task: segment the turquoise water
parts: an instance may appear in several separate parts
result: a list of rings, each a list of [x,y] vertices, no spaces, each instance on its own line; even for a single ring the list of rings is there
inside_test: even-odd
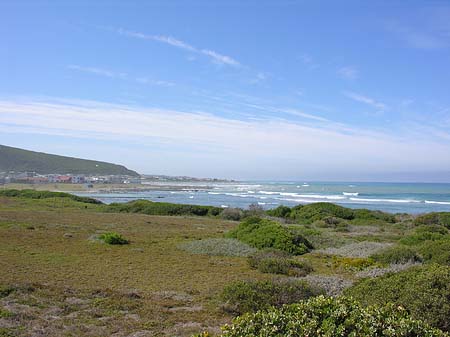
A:
[[[144,199],[165,202],[247,208],[251,204],[258,204],[265,208],[272,208],[282,205],[291,206],[316,202],[330,202],[353,208],[363,208],[376,209],[396,213],[421,213],[435,211],[450,211],[450,184],[432,183],[366,183],[350,182],[346,183],[308,182],[246,182],[205,184],[205,183],[189,184],[191,188],[181,188],[188,183],[180,183],[180,189],[171,191],[157,190],[134,192],[91,193],[76,193],[80,195],[88,195],[107,203],[116,202],[125,202],[137,199]]]

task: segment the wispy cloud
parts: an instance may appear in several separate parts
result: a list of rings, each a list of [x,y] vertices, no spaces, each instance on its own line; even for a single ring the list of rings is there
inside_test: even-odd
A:
[[[427,50],[434,50],[439,49],[450,46],[450,36],[448,36],[446,32],[441,29],[435,30],[428,28],[423,28],[420,30],[403,25],[397,22],[391,22],[387,25],[387,29],[394,34],[406,44],[410,47],[418,49]],[[450,16],[448,18],[450,21]]]
[[[157,35],[151,35],[138,32],[131,31],[122,28],[115,30],[121,35],[136,38],[161,42],[167,44],[171,46],[185,50],[195,53],[204,55],[210,58],[214,63],[219,64],[229,65],[235,67],[241,66],[241,64],[235,59],[229,56],[221,54],[215,51],[208,49],[200,49],[195,47],[190,44],[180,40],[171,36]]]
[[[355,80],[359,78],[359,71],[357,67],[353,66],[345,66],[338,69],[337,72],[340,77],[349,80]]]
[[[352,92],[345,91],[347,92],[342,93],[347,97],[353,100],[373,107],[378,109],[383,110],[387,109],[387,105],[370,97]]]
[[[122,72],[115,72],[101,68],[95,67],[89,67],[77,65],[69,65],[68,68],[70,69],[79,71],[93,74],[107,77],[112,78],[123,78],[127,77],[127,74]]]
[[[136,78],[136,81],[143,84],[148,84],[153,85],[164,86],[168,87],[175,86],[175,83],[167,81],[158,80],[154,80],[149,78],[143,77],[138,77],[140,78]]]
[[[342,131],[326,123],[316,127],[277,118],[262,118],[254,120],[241,120],[226,118],[207,113],[183,112],[158,108],[145,108],[85,101],[49,99],[42,100],[32,99],[20,99],[16,100],[0,100],[0,127],[8,132],[21,133],[38,133],[68,137],[85,137],[93,140],[102,139],[127,141],[147,145],[150,152],[156,143],[164,147],[166,153],[177,153],[182,146],[183,159],[178,159],[180,165],[189,153],[192,162],[200,155],[204,164],[213,162],[215,167],[227,168],[232,170],[238,167],[241,173],[244,168],[254,172],[261,168],[269,168],[274,161],[284,161],[286,171],[291,167],[297,169],[301,167],[303,173],[347,171],[354,166],[361,172],[383,169],[407,169],[414,166],[417,170],[450,167],[450,145],[448,141],[439,143],[431,140],[421,140],[403,135],[402,137],[349,128]],[[280,167],[275,167],[269,173],[274,176],[279,176]],[[177,165],[175,158],[172,165]],[[288,111],[293,114],[299,111]]]
[[[140,77],[132,78],[129,74],[121,72],[116,72],[96,67],[90,67],[75,65],[69,65],[68,68],[74,70],[92,74],[106,77],[111,78],[134,81],[142,84],[146,84],[162,86],[168,87],[176,85],[175,83],[167,81],[160,80],[156,80],[145,77]]]
[[[310,69],[312,70],[317,68],[320,66],[314,59],[311,55],[306,53],[303,53],[298,56],[298,58],[299,60]]]

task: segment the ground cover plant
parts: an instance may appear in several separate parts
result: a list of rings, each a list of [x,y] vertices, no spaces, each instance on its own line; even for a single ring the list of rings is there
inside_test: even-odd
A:
[[[278,309],[274,308],[244,315],[235,319],[233,324],[224,326],[223,337],[259,336],[263,337],[278,336],[301,336],[318,337],[341,336],[369,336],[392,337],[408,336],[413,337],[426,336],[430,337],[447,336],[444,332],[429,326],[423,322],[410,317],[405,309],[391,305],[379,307],[363,307],[354,300],[343,297],[329,298],[320,296]]]
[[[372,305],[376,304],[381,305],[388,303],[394,303],[403,307],[409,312],[413,318],[421,319],[433,326],[449,332],[450,327],[450,299],[450,267],[432,264],[422,266],[414,267],[398,273],[388,274],[377,278],[362,280],[346,290],[345,293],[353,297],[365,305]]]
[[[129,241],[122,237],[123,236],[115,232],[108,232],[100,235],[99,236],[99,240],[100,240],[107,244],[114,245],[124,245],[129,243]]]
[[[279,307],[285,304],[294,303],[323,293],[322,289],[310,285],[306,282],[302,280],[268,280],[264,281],[237,281],[226,286],[223,291],[221,297],[224,303],[222,308],[226,311],[236,314],[242,314],[248,312],[252,312],[268,308],[274,306]]]
[[[179,248],[187,252],[194,254],[201,254],[217,256],[230,256],[245,257],[250,255],[256,252],[256,249],[240,241],[235,239],[221,238],[212,238],[210,239],[194,240],[182,243],[183,244],[178,245]]]
[[[300,260],[292,258],[289,254],[282,251],[271,249],[265,249],[267,250],[259,251],[249,256],[248,260],[250,267],[254,268],[263,273],[281,274],[300,277],[305,276],[313,271],[312,265],[306,260]]]

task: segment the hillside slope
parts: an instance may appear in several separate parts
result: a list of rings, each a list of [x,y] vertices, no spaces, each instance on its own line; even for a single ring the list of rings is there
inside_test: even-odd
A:
[[[123,166],[99,161],[81,159],[37,152],[12,147],[0,145],[0,171],[14,171],[18,172],[33,171],[42,174],[61,173],[82,174],[105,175],[122,175],[139,176],[137,172],[130,170]]]

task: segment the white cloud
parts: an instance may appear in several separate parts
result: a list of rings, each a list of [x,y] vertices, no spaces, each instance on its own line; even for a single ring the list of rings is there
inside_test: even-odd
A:
[[[107,77],[114,78],[123,78],[127,77],[127,73],[121,73],[115,72],[101,68],[93,67],[88,67],[76,65],[69,65],[68,68],[74,70],[80,71]]]
[[[219,64],[223,64],[238,67],[242,65],[239,62],[233,58],[229,56],[224,55],[212,50],[208,49],[199,49],[185,42],[170,36],[158,35],[150,35],[138,32],[131,31],[120,28],[116,31],[121,35],[136,38],[148,40],[152,40],[164,43],[172,46],[178,48],[186,50],[191,52],[200,54],[204,55],[208,57],[215,63]]]
[[[169,87],[175,86],[175,83],[167,81],[157,80],[150,79],[146,77],[138,77],[140,78],[136,78],[136,81],[143,84],[155,85]]]
[[[231,65],[232,66],[240,66],[240,63],[234,59],[228,56],[222,55],[218,53],[211,50],[208,50],[204,49],[200,51],[202,52],[201,53],[210,57],[215,63]]]
[[[345,79],[351,80],[355,80],[359,78],[359,70],[354,66],[345,66],[338,69],[337,72],[339,76]]]
[[[87,101],[48,99],[19,99],[15,100],[0,100],[0,126],[3,132],[30,134],[37,133],[70,137],[82,137],[91,139],[94,145],[96,139],[112,140],[119,147],[125,142],[144,144],[151,154],[155,148],[164,148],[164,157],[171,157],[171,165],[180,165],[176,155],[181,153],[184,164],[202,171],[204,164],[214,175],[217,170],[232,172],[246,170],[258,173],[260,169],[277,178],[285,172],[310,173],[319,172],[347,172],[352,169],[361,172],[372,172],[380,170],[434,169],[450,168],[450,145],[448,141],[424,140],[406,135],[400,136],[347,127],[339,128],[333,123],[326,120],[317,120],[317,126],[275,118],[264,118],[246,121],[226,118],[206,113],[183,112],[156,108],[143,108]],[[142,158],[148,170],[155,169],[153,160],[143,154]],[[304,112],[285,110],[290,113],[300,113]]]
[[[344,95],[353,100],[373,107],[378,109],[383,110],[387,109],[387,105],[374,99],[370,97],[359,94],[352,92],[344,92]]]
[[[422,30],[418,30],[401,24],[397,22],[391,22],[387,25],[387,29],[394,34],[408,46],[416,49],[429,50],[434,50],[439,49],[450,46],[449,37],[446,33],[444,27],[438,27],[435,29],[428,27],[423,27],[426,25],[421,25]],[[448,24],[448,20],[446,29],[450,29]],[[450,14],[447,18],[447,20],[450,19]],[[430,18],[431,23],[434,18]]]
[[[74,70],[80,71],[93,74],[107,77],[112,78],[118,78],[123,80],[130,79],[127,73],[121,73],[103,69],[95,67],[87,67],[76,65],[69,65],[68,68]],[[175,85],[175,83],[167,81],[150,79],[146,77],[138,77],[133,80],[142,84],[146,84],[170,87]]]

